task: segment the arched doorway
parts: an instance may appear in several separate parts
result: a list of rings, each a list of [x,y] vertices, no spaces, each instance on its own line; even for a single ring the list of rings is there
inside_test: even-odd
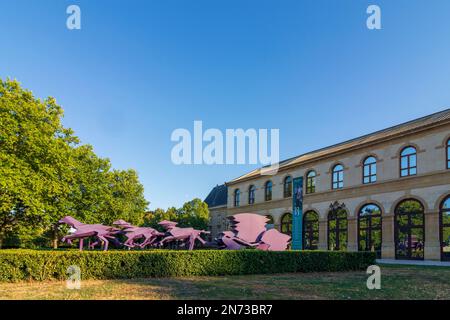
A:
[[[440,227],[441,249],[441,259],[444,261],[450,261],[450,195],[442,202],[440,209]]]
[[[319,234],[319,215],[313,211],[309,211],[304,214],[303,221],[303,250],[318,250]]]
[[[292,234],[292,214],[290,213],[285,213],[282,217],[281,219],[280,230],[282,233],[290,235]]]
[[[328,249],[333,251],[338,250],[346,250],[347,248],[348,232],[347,213],[345,209],[339,208],[340,209],[330,210],[328,216]]]
[[[377,258],[381,258],[382,230],[382,214],[381,210],[377,205],[373,204],[366,204],[359,210],[358,215],[358,251],[369,251],[376,252]]]
[[[424,231],[424,207],[418,200],[412,199],[405,200],[398,204],[395,210],[395,241],[396,259],[424,260],[424,248],[425,242]]]

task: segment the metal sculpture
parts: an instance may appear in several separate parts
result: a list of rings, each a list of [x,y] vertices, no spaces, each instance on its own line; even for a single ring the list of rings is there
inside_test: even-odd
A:
[[[282,233],[274,229],[267,230],[266,225],[269,220],[267,217],[261,215],[249,213],[243,213],[228,217],[231,224],[231,231],[222,232],[218,240],[223,249],[235,250],[247,247],[253,247],[260,250],[275,251],[282,251],[287,250],[291,237]]]
[[[176,242],[179,247],[184,247],[192,251],[197,241],[203,244],[213,247],[217,246],[223,249],[236,250],[248,247],[252,247],[260,250],[275,251],[282,251],[287,249],[290,241],[290,236],[284,234],[274,229],[267,230],[266,225],[269,220],[267,217],[261,215],[249,213],[243,213],[228,217],[231,223],[231,231],[223,231],[216,243],[207,243],[200,235],[210,233],[208,231],[177,227],[177,222],[165,220],[158,224],[167,231],[163,233],[149,227],[140,227],[134,226],[123,220],[117,220],[113,224],[119,228],[106,226],[99,224],[85,224],[80,222],[72,217],[67,216],[60,220],[59,223],[64,223],[75,229],[73,233],[64,237],[62,241],[71,244],[73,239],[79,239],[79,249],[83,250],[83,243],[84,239],[97,239],[93,244],[89,242],[88,247],[92,249],[99,244],[104,244],[103,249],[107,251],[110,241],[117,245],[123,245],[129,249],[137,247],[142,249],[148,246],[163,246],[167,244]],[[125,243],[121,244],[116,237],[120,234],[126,237]]]
[[[163,244],[178,241],[182,241],[183,245],[188,247],[188,250],[192,250],[194,247],[196,239],[203,244],[207,242],[201,238],[201,234],[209,234],[210,232],[202,230],[197,230],[193,228],[183,228],[177,227],[177,222],[170,221],[164,220],[159,223],[166,231],[165,237],[160,241],[160,245],[165,245]]]
[[[142,248],[153,245],[157,243],[158,238],[164,236],[164,234],[150,227],[140,227],[134,226],[129,223],[121,219],[112,223],[122,229],[124,236],[128,239],[122,244],[125,246],[129,248],[129,249],[137,247]],[[143,240],[140,242],[138,241]]]
[[[67,242],[68,244],[72,244],[72,240],[79,239],[79,247],[80,251],[83,250],[83,240],[92,237],[98,240],[93,243],[89,242],[88,247],[92,249],[99,244],[104,244],[103,249],[107,251],[110,240],[111,241],[117,244],[118,242],[114,235],[120,232],[120,229],[114,228],[109,226],[105,226],[101,224],[84,224],[70,216],[67,216],[58,221],[61,224],[66,224],[75,229],[75,232],[62,238],[62,242]]]

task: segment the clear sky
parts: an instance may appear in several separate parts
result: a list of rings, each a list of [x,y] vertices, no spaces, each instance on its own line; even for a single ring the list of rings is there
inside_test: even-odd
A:
[[[202,120],[205,128],[280,128],[280,158],[284,159],[441,110],[450,107],[450,1],[312,0],[156,0],[128,1],[2,0],[0,4],[0,78],[15,78],[39,97],[54,96],[65,110],[64,124],[73,128],[84,143],[92,144],[99,155],[110,159],[114,167],[137,169],[151,208],[177,206],[194,197],[205,198],[211,188],[253,169],[252,165],[176,166],[171,162],[170,153],[174,144],[169,138],[175,128],[192,129],[194,120]],[[367,30],[366,25],[366,7],[371,4],[380,5],[382,14],[382,30]],[[70,31],[66,27],[66,7],[71,4],[79,4],[82,14],[82,29]]]

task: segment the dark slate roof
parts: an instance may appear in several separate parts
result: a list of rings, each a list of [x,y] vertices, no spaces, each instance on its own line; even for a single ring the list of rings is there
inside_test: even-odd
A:
[[[281,170],[300,165],[309,161],[320,159],[321,157],[325,157],[366,145],[376,143],[387,140],[391,138],[425,129],[436,125],[447,124],[450,122],[450,108],[442,111],[417,119],[363,136],[347,141],[298,156],[279,162],[279,170]],[[261,167],[228,182],[226,183],[229,185],[261,176],[260,175]]]
[[[227,188],[225,184],[221,185],[218,185],[212,189],[212,190],[209,194],[204,201],[205,202],[207,203],[209,208],[225,205],[227,204]]]

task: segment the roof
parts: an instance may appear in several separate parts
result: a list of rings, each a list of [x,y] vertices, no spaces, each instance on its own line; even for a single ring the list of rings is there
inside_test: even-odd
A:
[[[225,184],[221,184],[223,185],[218,185],[212,189],[212,190],[209,194],[204,201],[205,202],[207,203],[209,208],[225,205],[227,204],[227,188]]]
[[[336,154],[353,149],[380,142],[387,140],[406,134],[418,131],[441,124],[450,122],[450,108],[442,111],[423,117],[394,126],[349,140],[344,142],[303,154],[283,161],[279,162],[279,170],[282,170],[303,164],[307,162]],[[226,183],[227,185],[251,179],[260,176],[261,167]]]

